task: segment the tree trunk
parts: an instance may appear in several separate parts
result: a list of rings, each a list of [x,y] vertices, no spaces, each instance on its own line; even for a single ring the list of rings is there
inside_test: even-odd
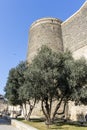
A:
[[[47,127],[51,124],[52,124],[51,117],[51,113],[52,101],[50,102],[51,104],[48,103],[48,100],[43,101],[42,99],[41,105],[43,113],[44,114],[46,118],[46,122],[44,123],[48,126]]]
[[[33,104],[32,106],[30,101],[27,101],[27,103],[25,103],[22,105],[23,111],[23,113],[25,120],[30,120],[30,117],[32,112],[34,108],[36,103],[36,98],[33,103]],[[28,104],[28,108],[27,106]]]
[[[43,103],[44,101],[42,99],[41,104],[42,109],[44,116],[45,114],[46,119],[48,119],[48,117],[46,111],[45,111]]]
[[[55,116],[57,113],[58,109],[59,109],[63,99],[63,96],[58,103],[55,109],[52,117],[52,121],[54,121]]]
[[[23,106],[24,110],[23,108],[23,114],[26,121],[27,119],[27,113],[26,104],[25,102]]]
[[[36,99],[35,99],[33,104],[32,106],[29,100],[28,104],[30,105],[30,109],[28,113],[27,114],[27,120],[30,120],[30,117],[32,112],[34,108],[36,103]]]
[[[63,111],[59,113],[58,112],[55,114],[60,115],[65,113],[65,112],[67,101],[64,102]]]

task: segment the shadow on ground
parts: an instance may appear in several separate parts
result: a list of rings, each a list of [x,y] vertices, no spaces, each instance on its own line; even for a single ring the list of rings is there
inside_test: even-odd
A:
[[[83,122],[75,121],[69,121],[71,120],[67,121],[61,121],[57,120],[57,122],[56,120],[54,124],[57,126],[70,125],[75,126],[79,127],[77,126],[83,127],[87,127],[87,122]]]

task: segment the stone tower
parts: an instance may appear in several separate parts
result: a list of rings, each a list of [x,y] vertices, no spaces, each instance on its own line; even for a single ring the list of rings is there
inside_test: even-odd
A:
[[[83,56],[87,59],[87,0],[83,5],[78,11],[65,21],[63,23],[61,20],[54,18],[46,18],[40,19],[33,23],[30,28],[29,39],[28,49],[27,58],[28,63],[31,63],[32,60],[37,53],[38,49],[43,45],[47,45],[49,47],[53,50],[57,52],[62,52],[66,50],[68,48],[72,53],[74,58],[77,59]],[[68,111],[70,115],[70,119],[73,120],[77,120],[77,116],[83,114],[85,117],[85,115],[87,111],[87,107],[83,105],[77,106],[75,106],[73,102],[70,102],[68,105]],[[35,113],[39,113],[41,112],[37,110]],[[37,109],[39,109],[38,107]]]
[[[38,50],[42,45],[46,45],[55,51],[63,51],[63,45],[62,38],[61,23],[63,22],[58,19],[54,18],[42,18],[44,19],[40,19],[33,23],[30,28],[29,37],[29,43],[28,50],[27,59],[28,63],[30,63],[35,55],[36,55]]]

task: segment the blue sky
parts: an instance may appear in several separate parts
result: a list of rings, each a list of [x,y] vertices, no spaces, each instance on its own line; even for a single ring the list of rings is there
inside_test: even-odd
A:
[[[4,94],[4,92],[3,90],[6,83],[9,71],[12,68],[19,64],[20,61],[25,60],[26,60],[27,50],[28,44],[28,40],[29,28],[32,23],[33,22],[38,19],[40,18],[47,17],[53,17],[58,18],[64,21],[65,20],[78,10],[86,0],[0,0],[0,94]]]

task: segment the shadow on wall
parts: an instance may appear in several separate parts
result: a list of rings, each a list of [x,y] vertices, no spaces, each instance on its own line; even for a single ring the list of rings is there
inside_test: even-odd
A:
[[[82,113],[78,114],[77,115],[77,120],[81,122],[87,121],[85,119],[85,115]]]

